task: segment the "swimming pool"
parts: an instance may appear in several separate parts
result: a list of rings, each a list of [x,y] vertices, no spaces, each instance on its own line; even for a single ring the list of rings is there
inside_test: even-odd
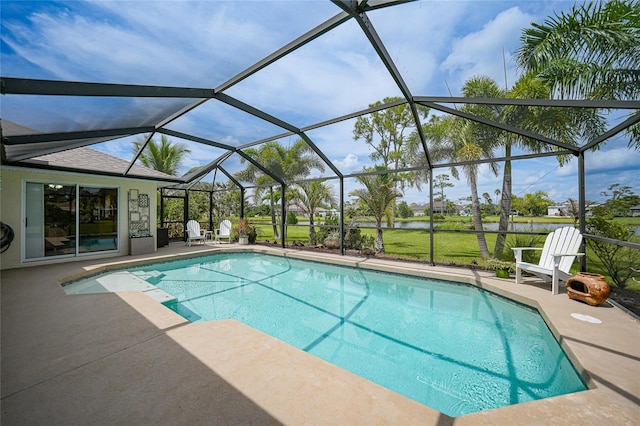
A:
[[[537,312],[469,285],[390,274],[261,254],[228,253],[206,257],[152,265],[128,270],[131,274],[176,298],[165,304],[191,321],[205,321],[233,318],[341,367],[451,416],[455,416],[583,390],[585,386]]]

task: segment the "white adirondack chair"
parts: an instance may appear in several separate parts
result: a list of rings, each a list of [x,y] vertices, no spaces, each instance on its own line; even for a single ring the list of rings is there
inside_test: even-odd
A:
[[[231,240],[231,236],[232,226],[231,221],[227,220],[223,220],[220,224],[219,228],[214,230],[215,236],[215,241],[222,242],[221,239],[226,238],[230,244]]]
[[[572,276],[569,272],[574,260],[576,256],[583,256],[585,253],[577,253],[580,247],[582,240],[582,236],[577,228],[571,227],[562,227],[550,233],[547,237],[543,248],[511,248],[514,252],[516,263],[516,284],[520,284],[522,277],[522,271],[527,271],[541,278],[543,281],[552,283],[552,294],[558,294],[559,290],[559,280],[565,281]],[[527,263],[522,261],[522,252],[525,250],[542,250],[541,256],[538,265]]]
[[[186,231],[187,229],[187,243],[190,247],[192,241],[202,241],[203,245],[205,242],[205,234],[201,232],[200,226],[198,222],[194,220],[187,221]]]

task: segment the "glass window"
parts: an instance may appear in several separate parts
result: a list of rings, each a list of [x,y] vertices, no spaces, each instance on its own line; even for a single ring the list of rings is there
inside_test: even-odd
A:
[[[34,183],[30,182],[26,184],[25,259],[34,259],[53,256],[72,255],[118,249],[118,188],[89,187],[52,182],[48,183]]]

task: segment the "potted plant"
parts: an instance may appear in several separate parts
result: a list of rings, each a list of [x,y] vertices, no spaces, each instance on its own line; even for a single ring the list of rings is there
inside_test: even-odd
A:
[[[238,224],[235,226],[234,231],[238,237],[238,241],[240,245],[247,245],[249,242],[249,236],[251,232],[251,227],[247,218],[240,218]]]
[[[155,247],[154,240],[153,236],[148,232],[141,232],[135,231],[130,233],[129,238],[129,254],[132,255],[152,253],[155,251]]]
[[[496,276],[502,278],[509,278],[510,274],[515,271],[515,262],[501,260],[499,259],[491,258],[487,260],[487,266],[492,269],[496,272]]]
[[[249,226],[248,239],[249,244],[253,244],[256,242],[258,234],[258,229],[254,226],[250,225],[252,226]]]
[[[339,249],[340,247],[340,235],[339,231],[331,231],[324,240],[323,242],[325,247],[329,248],[330,249]]]

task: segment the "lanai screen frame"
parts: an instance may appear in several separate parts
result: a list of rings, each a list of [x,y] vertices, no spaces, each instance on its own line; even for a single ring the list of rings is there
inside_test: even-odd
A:
[[[474,98],[435,96],[415,96],[409,88],[367,15],[369,11],[405,3],[401,0],[370,2],[344,1],[332,0],[342,11],[326,21],[214,88],[118,84],[0,77],[1,94],[22,95],[145,98],[168,98],[190,100],[188,106],[173,112],[151,126],[100,129],[50,133],[24,132],[2,135],[2,160],[4,164],[22,167],[64,170],[72,170],[24,162],[33,157],[138,134],[147,134],[146,143],[157,133],[211,146],[226,152],[190,174],[166,181],[186,190],[212,171],[217,170],[226,175],[241,192],[240,216],[244,217],[244,198],[246,190],[256,186],[243,185],[224,168],[224,162],[233,155],[239,155],[269,177],[284,190],[286,186],[302,182],[298,180],[285,181],[249,156],[243,150],[286,137],[297,136],[307,144],[332,172],[333,176],[305,180],[339,180],[341,253],[345,254],[342,238],[344,232],[344,179],[378,173],[396,173],[404,171],[426,170],[429,175],[429,201],[433,208],[433,170],[440,168],[494,162],[570,154],[578,158],[578,184],[579,229],[586,238],[602,238],[585,234],[585,152],[595,147],[640,121],[640,101],[608,100],[604,101],[580,100]],[[400,91],[403,99],[398,101],[366,109],[300,128],[224,93],[243,80],[351,19],[356,21]],[[379,111],[406,103],[411,110],[426,162],[426,166],[380,172],[363,172],[344,174],[331,161],[306,133],[312,130]],[[418,105],[490,126],[555,147],[559,151],[504,157],[466,163],[447,163],[433,164],[418,112]],[[446,104],[480,104],[570,108],[621,109],[636,110],[628,118],[598,137],[580,146],[574,146],[506,124],[493,121],[451,108]],[[285,132],[235,147],[221,142],[171,130],[166,126],[209,100],[221,102],[281,128]],[[95,171],[90,173],[127,177],[143,150],[144,145],[132,159],[126,171],[121,175]],[[24,146],[28,152],[13,157],[5,154],[5,147]],[[286,247],[285,204],[284,199],[281,205],[282,246]],[[434,229],[431,215],[430,238],[430,262],[434,263]],[[614,240],[606,241],[640,250],[640,244]],[[586,268],[586,260],[582,258],[582,271]]]

